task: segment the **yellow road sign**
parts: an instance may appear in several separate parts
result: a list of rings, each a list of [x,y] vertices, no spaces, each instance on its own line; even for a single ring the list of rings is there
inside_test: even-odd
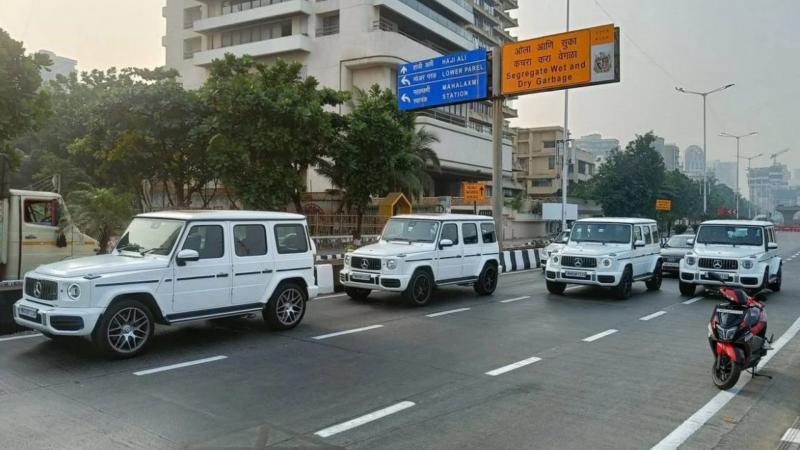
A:
[[[486,188],[485,183],[480,182],[472,183],[467,182],[463,182],[463,197],[465,200],[478,201],[483,201],[486,197]]]
[[[661,211],[671,211],[672,201],[668,199],[657,199],[656,202],[656,210]]]

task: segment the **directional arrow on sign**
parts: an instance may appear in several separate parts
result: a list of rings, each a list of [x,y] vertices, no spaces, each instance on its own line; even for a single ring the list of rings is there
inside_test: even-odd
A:
[[[410,86],[411,84],[411,82],[405,76],[401,78],[401,84],[404,85]]]
[[[402,101],[407,103],[411,101],[407,94],[403,94],[401,97],[401,99]]]
[[[407,67],[405,66],[403,66],[400,71],[402,75],[407,73]]]

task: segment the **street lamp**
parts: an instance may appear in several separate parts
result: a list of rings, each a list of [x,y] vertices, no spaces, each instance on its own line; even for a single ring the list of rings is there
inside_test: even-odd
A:
[[[764,155],[764,153],[760,153],[758,154],[753,156],[747,157],[741,157],[741,159],[746,159],[748,162],[748,188],[750,188],[749,183],[749,176],[751,169],[751,160]],[[748,218],[752,220],[752,213],[751,208],[753,199],[749,197],[748,208]]]
[[[707,151],[706,128],[706,97],[711,94],[727,89],[735,85],[731,83],[710,91],[702,92],[692,91],[679,87],[674,87],[678,92],[686,94],[692,94],[701,96],[703,100],[703,148],[704,156],[703,179],[703,212],[707,214]]]
[[[737,144],[736,163],[736,192],[735,197],[736,207],[736,218],[739,219],[739,198],[740,194],[739,189],[739,175],[740,167],[739,169],[740,153],[740,142],[741,138],[742,138],[758,134],[759,133],[756,131],[741,135],[735,135],[725,132],[720,133],[719,136],[723,137],[732,138],[736,139]]]

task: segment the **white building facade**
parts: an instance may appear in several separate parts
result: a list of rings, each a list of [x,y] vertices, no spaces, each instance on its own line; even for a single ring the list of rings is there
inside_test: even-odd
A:
[[[704,164],[704,153],[702,148],[696,145],[689,145],[684,151],[684,164],[683,169],[685,174],[690,178],[696,180],[700,180],[703,178]]]
[[[599,166],[605,162],[608,157],[610,152],[615,149],[620,149],[619,140],[612,138],[603,138],[601,134],[590,134],[577,139],[575,139],[573,143],[576,148],[592,154],[595,160],[595,164]]]
[[[664,161],[666,171],[680,170],[680,152],[677,145],[669,143],[665,143],[664,139],[659,137],[652,144],[652,148],[661,155]]]
[[[737,164],[733,161],[726,161],[714,160],[710,166],[710,170],[715,178],[716,178],[718,183],[726,185],[732,189],[736,189]]]
[[[506,30],[519,24],[507,12],[517,8],[517,0],[181,0],[167,0],[163,13],[167,23],[164,39],[167,66],[178,70],[187,89],[200,87],[206,79],[211,62],[229,53],[239,56],[247,54],[262,62],[268,63],[280,58],[301,63],[305,74],[316,78],[321,85],[339,90],[368,89],[373,83],[396,90],[396,69],[399,64],[434,57],[444,53],[494,46],[514,39]],[[433,146],[442,164],[442,172],[434,174],[436,195],[460,195],[461,181],[490,180],[492,163],[491,106],[488,101],[420,111],[417,123],[436,134],[441,141]],[[510,182],[512,166],[512,132],[505,130],[503,165],[504,175]],[[317,192],[330,188],[329,180],[312,172],[308,174],[308,191]],[[516,111],[509,107],[503,109],[506,117],[516,117]]]
[[[58,75],[68,76],[69,74],[77,71],[76,68],[78,61],[73,59],[60,56],[51,51],[45,50],[41,50],[37,53],[45,54],[50,58],[52,65],[45,69],[40,70],[40,75],[44,83],[53,80],[55,80]]]

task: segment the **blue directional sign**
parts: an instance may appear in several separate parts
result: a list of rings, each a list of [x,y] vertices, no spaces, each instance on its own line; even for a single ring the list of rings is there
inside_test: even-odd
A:
[[[475,50],[452,53],[440,57],[399,65],[397,78],[399,109],[404,110],[420,109],[484,99],[488,96],[487,81],[488,65],[486,49]]]

